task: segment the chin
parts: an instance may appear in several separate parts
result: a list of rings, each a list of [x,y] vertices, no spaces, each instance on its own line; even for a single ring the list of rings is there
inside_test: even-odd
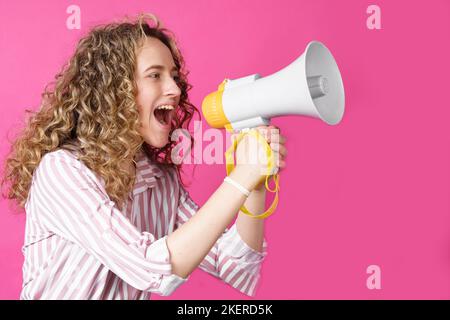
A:
[[[159,143],[151,144],[153,147],[158,148],[162,148],[167,145],[167,142],[163,143]]]
[[[162,148],[168,144],[169,142],[167,138],[168,137],[163,137],[159,138],[145,139],[146,143],[151,146],[155,148]]]

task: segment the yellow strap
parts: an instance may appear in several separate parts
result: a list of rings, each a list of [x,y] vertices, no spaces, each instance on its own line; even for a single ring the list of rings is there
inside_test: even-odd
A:
[[[270,207],[263,213],[259,215],[255,215],[249,212],[247,208],[243,205],[240,209],[242,212],[254,218],[264,219],[272,214],[275,210],[277,206],[278,202],[279,180],[279,174],[271,175],[272,170],[275,166],[273,152],[269,145],[262,135],[255,128],[247,132],[241,132],[230,147],[225,153],[227,175],[229,175],[235,166],[234,161],[234,152],[236,151],[238,143],[243,139],[246,134],[249,134],[255,137],[258,141],[264,145],[268,161],[268,171],[265,180],[265,186],[268,191],[272,193],[276,193],[273,201]],[[270,178],[273,178],[275,185],[274,189],[270,189],[269,185],[268,185]]]

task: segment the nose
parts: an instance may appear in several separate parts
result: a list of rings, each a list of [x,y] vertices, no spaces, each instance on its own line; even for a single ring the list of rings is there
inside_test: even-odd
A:
[[[172,78],[170,76],[170,80],[167,82],[166,87],[165,94],[168,96],[175,96],[177,97],[181,95],[181,90],[178,85],[176,81]]]

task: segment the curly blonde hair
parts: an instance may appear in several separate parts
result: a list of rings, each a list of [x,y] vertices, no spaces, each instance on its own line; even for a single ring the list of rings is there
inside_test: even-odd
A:
[[[74,54],[55,77],[55,80],[45,87],[40,108],[36,113],[27,109],[25,113],[31,113],[23,130],[12,144],[10,152],[6,158],[1,183],[3,198],[14,199],[21,208],[25,207],[34,171],[44,155],[66,145],[75,146],[79,151],[79,158],[85,165],[103,178],[108,195],[121,209],[135,182],[135,175],[123,168],[133,165],[135,155],[141,150],[153,161],[162,165],[175,167],[180,178],[181,164],[175,164],[171,158],[171,151],[177,142],[170,142],[162,148],[158,149],[146,144],[138,131],[139,125],[139,115],[136,102],[137,86],[134,77],[136,66],[136,54],[146,37],[154,37],[163,42],[170,50],[179,73],[178,85],[181,91],[180,101],[172,125],[173,130],[177,128],[187,128],[195,112],[199,114],[198,109],[189,102],[188,92],[192,87],[188,82],[184,61],[173,34],[162,26],[161,22],[154,14],[140,14],[137,18],[98,26],[93,28],[88,34],[79,41]],[[4,185],[8,185],[7,195],[3,194]],[[154,27],[148,24],[148,18],[154,22]]]

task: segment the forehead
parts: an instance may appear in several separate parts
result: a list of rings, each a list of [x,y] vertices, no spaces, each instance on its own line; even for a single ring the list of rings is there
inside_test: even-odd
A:
[[[165,66],[170,71],[175,65],[172,55],[169,48],[163,43],[159,39],[147,37],[144,42],[142,47],[138,50],[137,55],[137,66],[138,72],[142,72],[148,67],[152,65],[160,65]]]

